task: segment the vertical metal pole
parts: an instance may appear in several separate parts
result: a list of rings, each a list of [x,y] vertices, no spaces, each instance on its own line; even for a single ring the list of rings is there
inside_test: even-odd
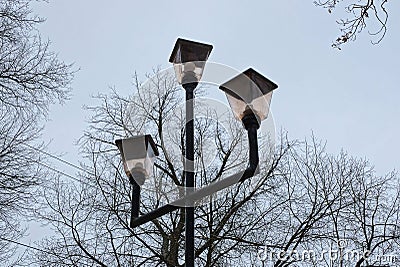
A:
[[[257,133],[258,127],[257,125],[252,125],[251,127],[247,128],[249,145],[249,165],[248,167],[255,170],[258,166],[259,162],[258,145]]]
[[[190,194],[190,193],[194,188],[194,90],[197,84],[191,83],[193,84],[186,84],[184,87],[186,91],[186,124],[185,128],[186,134],[186,147],[185,152],[186,156],[185,167],[185,180],[186,194]],[[186,204],[188,205],[185,209],[185,267],[194,267],[194,260],[195,256],[194,247],[194,207],[191,202]]]
[[[131,212],[130,227],[133,227],[133,221],[137,219],[139,217],[140,207],[140,201],[141,185],[143,185],[145,180],[145,177],[143,173],[137,172],[132,173],[129,178],[132,186],[131,207]]]
[[[134,181],[132,184],[132,191],[131,210],[131,220],[136,218],[139,217],[140,205],[140,193],[141,189],[139,185]]]

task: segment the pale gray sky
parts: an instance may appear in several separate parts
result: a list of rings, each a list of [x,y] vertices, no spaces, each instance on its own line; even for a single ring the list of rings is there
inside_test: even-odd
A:
[[[52,141],[50,150],[57,153],[65,153],[62,158],[77,165],[79,160],[78,147],[73,144],[82,134],[86,126],[86,119],[89,115],[81,106],[95,104],[90,95],[109,92],[109,86],[114,86],[123,96],[133,93],[132,76],[135,71],[145,80],[144,74],[156,66],[169,67],[168,59],[177,38],[181,37],[213,44],[214,48],[209,61],[225,64],[235,69],[246,70],[250,65],[280,85],[272,98],[272,111],[277,129],[287,129],[290,137],[303,139],[313,132],[316,137],[327,141],[327,149],[335,154],[343,148],[352,155],[368,158],[376,167],[378,173],[383,174],[395,168],[400,169],[398,158],[400,127],[397,122],[400,115],[399,93],[400,75],[400,58],[398,50],[400,46],[400,5],[399,1],[390,1],[388,5],[390,16],[388,25],[389,30],[384,40],[376,46],[370,44],[371,37],[366,32],[360,35],[357,42],[344,46],[342,52],[331,48],[331,41],[337,38],[339,31],[335,22],[343,13],[329,15],[327,11],[313,6],[313,0],[247,1],[176,1],[134,1],[74,0],[62,1],[50,0],[49,4],[40,2],[34,5],[34,11],[48,20],[40,26],[42,36],[51,40],[51,48],[58,53],[60,58],[68,62],[75,62],[75,67],[80,69],[73,83],[73,97],[63,106],[53,106],[43,139]],[[50,232],[31,223],[26,243],[37,240]],[[74,176],[76,170],[55,162],[56,167]]]
[[[339,33],[335,20],[339,18],[339,12],[329,15],[327,11],[313,6],[313,0],[247,1],[127,1],[79,0],[53,1],[48,4],[42,3],[35,5],[34,11],[48,19],[40,28],[42,36],[52,41],[52,49],[68,62],[75,62],[75,67],[80,68],[73,83],[73,98],[63,106],[52,106],[51,120],[47,125],[44,139],[53,139],[50,149],[56,152],[65,152],[65,159],[74,163],[78,162],[78,148],[72,144],[81,136],[86,126],[85,119],[90,115],[80,107],[96,103],[89,96],[109,91],[108,86],[114,86],[123,96],[132,93],[132,74],[136,71],[144,79],[144,74],[156,66],[169,67],[168,59],[176,39],[181,37],[213,44],[214,48],[210,57],[211,61],[225,64],[235,69],[246,70],[250,65],[280,85],[272,100],[272,110],[278,131],[281,127],[288,130],[291,138],[309,137],[313,131],[316,137],[328,141],[328,151],[337,152],[342,148],[352,155],[368,158],[375,165],[378,172],[382,174],[400,166],[397,157],[400,147],[398,118],[400,114],[399,104],[400,64],[399,48],[400,3],[392,0],[388,5],[390,14],[388,32],[383,42],[376,46],[370,44],[371,37],[365,31],[356,42],[344,46],[342,51],[332,49],[330,45]]]

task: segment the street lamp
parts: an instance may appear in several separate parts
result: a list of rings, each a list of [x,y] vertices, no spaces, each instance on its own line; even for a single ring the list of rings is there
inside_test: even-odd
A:
[[[177,80],[179,84],[185,84],[196,83],[200,81],[206,62],[210,54],[213,47],[211,45],[197,42],[178,38],[176,42],[170,57],[169,62],[174,64],[174,68],[176,73]]]
[[[278,87],[276,84],[260,74],[250,67],[249,69],[231,79],[220,86],[220,89],[225,92],[229,103],[236,118],[242,120],[247,115],[252,114],[256,115],[259,121],[266,119],[269,112],[269,107],[272,96],[272,91]]]
[[[257,131],[262,120],[267,118],[273,90],[279,87],[274,83],[251,68],[238,75],[221,85],[220,89],[225,92],[235,117],[242,122],[248,133],[249,147],[249,164],[244,171],[229,176],[224,179],[217,181],[194,191],[194,91],[203,74],[206,62],[213,47],[210,45],[179,38],[176,42],[169,60],[174,66],[178,83],[185,89],[186,98],[185,153],[184,185],[186,190],[185,196],[168,204],[158,208],[139,217],[139,207],[140,187],[151,172],[154,157],[159,155],[155,144],[150,135],[135,137],[115,141],[122,155],[125,171],[133,186],[131,219],[130,226],[134,228],[162,216],[179,208],[185,206],[185,267],[194,267],[194,203],[201,199],[236,183],[254,176],[258,170],[259,159],[258,152]]]
[[[154,161],[154,157],[160,155],[154,141],[150,135],[142,135],[124,139],[119,139],[115,141],[115,143],[119,150],[121,155],[125,173],[126,173],[132,186],[131,213],[131,226],[133,220],[139,217],[140,205],[140,188],[144,183],[146,178],[151,175]]]
[[[194,191],[194,90],[201,78],[205,65],[205,63],[209,56],[213,47],[211,45],[178,38],[171,54],[169,61],[174,64],[176,75],[178,82],[185,89],[186,97],[185,109],[186,111],[186,120],[185,131],[186,135],[185,146],[185,183],[186,195],[188,195]],[[185,208],[185,267],[194,267],[194,260],[195,256],[194,247],[194,207],[190,205]]]
[[[226,94],[227,98],[235,117],[239,120],[241,120],[248,133],[249,149],[249,164],[243,175],[240,179],[241,182],[251,177],[260,170],[258,169],[259,162],[257,132],[260,125],[261,121],[267,118],[269,112],[269,108],[272,96],[272,91],[278,87],[276,84],[253,69],[250,68],[226,82],[219,87]]]

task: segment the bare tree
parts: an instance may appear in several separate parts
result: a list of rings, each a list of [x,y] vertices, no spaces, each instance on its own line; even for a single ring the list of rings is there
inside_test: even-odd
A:
[[[88,170],[79,174],[80,183],[73,183],[60,179],[46,189],[43,195],[50,210],[37,210],[38,217],[52,225],[58,236],[45,239],[41,244],[45,252],[34,254],[34,261],[41,266],[183,266],[184,235],[184,209],[178,210],[134,229],[129,228],[129,222],[131,197],[128,179],[122,169],[119,155],[114,143],[115,139],[143,133],[152,133],[161,152],[155,163],[153,178],[145,182],[141,202],[142,212],[146,213],[178,197],[183,175],[184,132],[182,128],[185,120],[180,105],[183,93],[175,82],[174,74],[155,71],[146,84],[136,82],[136,93],[131,97],[122,97],[114,90],[108,95],[98,95],[99,105],[87,108],[93,113],[88,129],[81,140],[82,151],[86,158],[84,168]],[[357,216],[355,207],[362,205],[361,199],[354,196],[356,189],[370,196],[375,196],[377,190],[367,191],[376,176],[366,176],[370,168],[364,161],[353,158],[342,152],[336,156],[326,153],[324,145],[313,138],[308,142],[288,141],[282,133],[281,139],[273,150],[266,139],[259,139],[263,154],[260,174],[250,180],[236,185],[206,199],[195,209],[196,219],[196,263],[200,266],[262,266],[269,263],[275,266],[332,266],[330,259],[310,257],[306,263],[291,253],[297,250],[319,251],[338,241],[349,228],[342,228],[351,224],[352,239],[362,235],[362,230],[358,229],[359,222],[352,217]],[[195,120],[196,184],[200,186],[222,178],[245,166],[247,154],[247,141],[244,137],[242,127],[229,116],[219,116],[200,101],[196,112],[203,114]],[[398,216],[397,202],[387,198],[382,198],[382,204],[392,207],[391,213],[381,213],[390,217],[390,226],[397,222],[392,220]],[[381,247],[395,247],[398,237],[385,230]],[[263,257],[270,251],[284,251],[284,257]],[[213,161],[206,161],[211,152],[210,144],[215,144],[216,156]],[[388,185],[387,180],[380,180],[383,187]],[[206,94],[200,87],[198,94]],[[225,129],[220,126],[224,120]],[[366,188],[359,188],[364,183]]]
[[[364,162],[361,174],[353,177],[348,197],[353,201],[335,217],[335,223],[333,229],[333,237],[337,240],[341,240],[341,257],[337,258],[338,266],[373,266],[386,266],[394,264],[396,259],[398,260],[399,249],[400,231],[399,227],[400,223],[399,219],[400,213],[399,209],[400,205],[399,179],[396,173],[390,173],[383,177],[377,177],[367,162]]]
[[[359,33],[368,28],[376,28],[369,31],[370,35],[376,38],[372,43],[377,44],[381,42],[387,31],[387,25],[389,14],[387,10],[388,0],[382,0],[376,1],[372,0],[358,1],[351,1],[349,2],[341,0],[318,0],[314,1],[315,5],[327,9],[328,13],[333,13],[336,8],[344,8],[349,15],[349,18],[343,18],[337,21],[337,22],[340,27],[341,35],[333,42],[332,47],[340,49],[341,46],[349,41],[354,41]]]
[[[173,74],[155,72],[155,76],[145,85],[137,84],[137,92],[133,97],[125,98],[114,92],[109,96],[100,94],[101,105],[89,108],[93,113],[88,130],[81,141],[83,153],[87,156],[87,173],[81,173],[82,184],[65,184],[60,180],[55,184],[46,189],[45,196],[52,211],[38,210],[38,216],[51,223],[61,238],[56,241],[54,237],[44,242],[50,254],[38,254],[38,261],[43,265],[61,265],[49,255],[57,253],[63,260],[62,264],[103,265],[166,266],[182,266],[184,219],[183,209],[172,213],[135,229],[129,229],[130,186],[121,165],[114,140],[144,132],[152,134],[162,153],[155,163],[154,180],[145,182],[148,184],[157,183],[157,185],[143,190],[142,201],[142,211],[147,212],[169,202],[175,197],[179,197],[179,186],[182,186],[183,168],[182,160],[184,133],[181,129],[184,124],[184,118],[180,109],[182,94]],[[258,217],[244,216],[247,205],[252,208],[249,214],[257,211],[256,203],[251,202],[255,195],[260,194],[274,187],[272,173],[287,148],[282,146],[276,153],[270,153],[262,166],[263,173],[252,181],[248,181],[208,200],[196,209],[196,257],[199,265],[220,266],[229,261],[241,260],[234,251],[239,251],[251,245],[263,245],[263,240],[254,241],[246,239],[250,234],[256,236],[255,232],[258,227]],[[243,127],[236,122],[231,115],[222,118],[206,107],[198,100],[197,111],[205,115],[196,120],[195,154],[198,155],[196,165],[196,184],[200,186],[222,178],[238,169],[246,167],[247,142]],[[216,156],[214,161],[205,161],[210,153],[210,142],[216,145]],[[266,209],[273,210],[278,208],[279,203],[271,203]],[[227,120],[225,129],[222,129],[219,123],[223,119]],[[173,132],[167,127],[176,127]],[[259,142],[266,147],[268,142]],[[204,94],[200,87],[198,94]],[[243,231],[246,227],[248,234]]]
[[[282,193],[276,196],[288,198],[276,224],[267,224],[265,231],[269,229],[271,233],[267,247],[259,252],[265,262],[270,262],[274,267],[294,265],[303,266],[385,266],[386,256],[397,255],[399,248],[399,237],[398,220],[400,213],[399,208],[399,178],[394,172],[384,177],[377,176],[367,160],[350,157],[347,153],[343,152],[336,156],[327,153],[323,144],[312,138],[311,142],[303,142],[293,146],[281,161],[282,169],[277,170],[276,175],[281,175],[287,184],[282,189]]]
[[[49,43],[42,41],[35,27],[44,20],[34,15],[29,6],[31,0],[0,0],[0,132],[0,260],[5,263],[13,251],[13,246],[6,240],[15,240],[22,235],[23,230],[19,225],[19,213],[29,206],[27,201],[32,199],[32,193],[39,181],[46,173],[35,163],[41,160],[37,152],[32,148],[38,140],[42,129],[43,121],[47,116],[50,104],[57,102],[61,103],[67,99],[69,90],[68,86],[72,78],[71,66],[59,61],[55,54],[49,50]]]

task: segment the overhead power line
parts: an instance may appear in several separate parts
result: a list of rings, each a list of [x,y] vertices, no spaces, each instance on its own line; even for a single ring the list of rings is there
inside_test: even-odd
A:
[[[1,240],[15,244],[19,246],[25,247],[29,249],[35,250],[46,254],[54,256],[58,258],[61,258],[65,260],[71,261],[71,258],[66,257],[55,253],[53,252],[47,251],[43,249],[29,245],[24,243],[9,239],[2,237],[0,237]],[[89,266],[88,264],[85,265]],[[91,264],[90,266],[92,266]]]
[[[75,168],[79,170],[87,173],[91,175],[95,175],[93,173],[86,169],[82,168],[82,167],[67,161],[48,152],[30,145],[25,143],[24,144],[24,145],[30,148],[46,155],[63,163],[71,167]]]
[[[80,183],[82,183],[92,187],[96,187],[94,185],[87,182],[83,181],[80,179],[73,176],[62,171],[47,165],[41,162],[39,162],[37,163],[49,169],[50,170],[55,172],[59,174],[67,177]]]

